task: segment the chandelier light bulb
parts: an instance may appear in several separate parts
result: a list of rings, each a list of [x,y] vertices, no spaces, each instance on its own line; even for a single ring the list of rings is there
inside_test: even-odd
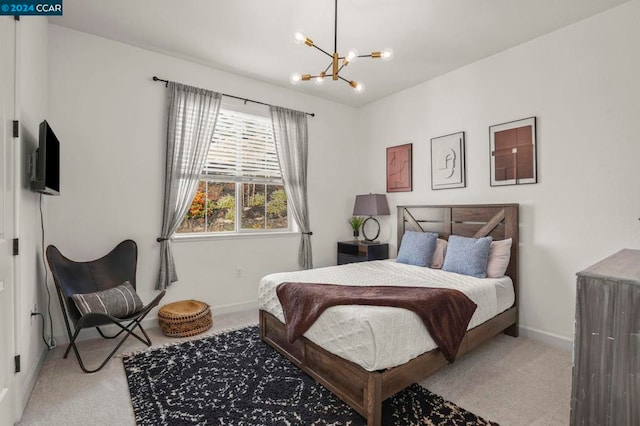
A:
[[[323,71],[321,74],[316,77],[315,77],[314,81],[316,85],[322,85],[324,82],[325,73]]]
[[[393,57],[393,50],[389,48],[386,49],[381,52],[381,59],[382,57],[383,61],[390,61]]]
[[[358,51],[355,49],[349,49],[346,56],[345,57],[345,62],[347,63],[351,63],[355,62],[358,58]]]
[[[365,88],[365,85],[362,83],[355,81],[350,81],[349,84],[354,90],[354,92],[358,94],[363,92]]]
[[[298,30],[294,35],[294,39],[297,45],[298,44],[302,44],[306,39],[307,38],[302,31]]]
[[[300,73],[295,72],[291,74],[290,78],[290,82],[295,85],[297,85],[302,79],[302,77]]]

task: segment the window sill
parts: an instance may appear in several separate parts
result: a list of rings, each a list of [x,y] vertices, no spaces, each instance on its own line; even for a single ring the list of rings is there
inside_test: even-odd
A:
[[[271,238],[283,238],[300,237],[301,232],[287,231],[285,232],[280,232],[244,233],[222,234],[214,235],[216,234],[180,234],[176,235],[172,238],[172,242],[179,243],[185,242],[202,241],[228,240],[239,239]]]

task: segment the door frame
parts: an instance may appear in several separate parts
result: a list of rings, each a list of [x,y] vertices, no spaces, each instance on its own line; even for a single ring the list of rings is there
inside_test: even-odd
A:
[[[19,166],[19,158],[20,152],[17,139],[13,134],[13,122],[16,118],[17,110],[17,29],[16,20],[9,16],[2,16],[0,25],[5,61],[0,63],[3,68],[2,79],[0,83],[6,91],[5,99],[0,101],[0,118],[3,122],[0,148],[4,148],[4,175],[3,202],[0,206],[3,210],[3,232],[0,255],[7,258],[2,259],[3,264],[9,265],[8,275],[4,279],[3,297],[6,308],[2,314],[3,320],[1,332],[4,336],[3,349],[6,359],[4,365],[0,365],[5,376],[5,383],[0,386],[4,386],[0,392],[6,403],[2,409],[4,414],[0,420],[0,424],[4,424],[8,420],[11,425],[18,420],[21,400],[17,387],[14,357],[16,353],[18,332],[17,323],[17,308],[19,300],[16,291],[16,281],[19,268],[18,257],[12,254],[13,238],[17,238],[18,230],[17,218],[20,185]]]

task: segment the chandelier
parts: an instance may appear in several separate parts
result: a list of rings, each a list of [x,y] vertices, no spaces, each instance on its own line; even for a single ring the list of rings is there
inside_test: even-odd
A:
[[[334,80],[342,80],[351,86],[357,94],[364,91],[365,86],[360,82],[343,78],[339,73],[348,65],[354,62],[359,58],[368,58],[381,59],[385,61],[391,60],[394,52],[390,49],[386,49],[382,51],[376,51],[366,55],[359,55],[357,49],[348,49],[346,56],[340,56],[337,50],[337,0],[335,0],[334,44],[334,49],[332,54],[314,44],[312,40],[304,35],[301,31],[296,32],[294,36],[297,44],[305,44],[310,47],[313,47],[331,58],[331,61],[325,69],[317,75],[293,73],[290,78],[291,84],[297,84],[303,81],[309,81],[313,79],[316,84],[322,85],[326,77],[330,77]]]

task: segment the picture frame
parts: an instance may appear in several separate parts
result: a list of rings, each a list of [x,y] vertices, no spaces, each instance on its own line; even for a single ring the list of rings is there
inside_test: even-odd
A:
[[[435,190],[457,188],[466,188],[465,140],[465,131],[448,135],[432,138],[430,146],[431,156],[431,189]]]
[[[387,192],[408,192],[412,191],[412,143],[401,145],[388,147],[386,151],[386,188]]]
[[[537,183],[537,150],[536,127],[536,116],[495,125],[489,127],[490,145],[490,186],[496,186],[530,184]]]

